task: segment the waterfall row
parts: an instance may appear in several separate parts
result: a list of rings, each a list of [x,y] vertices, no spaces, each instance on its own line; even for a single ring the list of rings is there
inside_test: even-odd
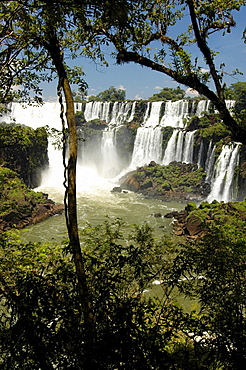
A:
[[[223,146],[220,153],[216,153],[216,144],[212,140],[205,144],[201,139],[199,153],[194,156],[194,143],[197,139],[196,131],[185,131],[185,120],[193,115],[201,116],[210,109],[210,102],[206,100],[196,101],[181,100],[174,102],[131,102],[103,102],[75,103],[75,110],[84,112],[85,121],[91,121],[95,119],[99,119],[107,123],[107,128],[102,132],[101,147],[94,150],[100,150],[100,162],[103,168],[101,174],[106,177],[114,177],[123,169],[119,167],[119,159],[116,142],[117,130],[124,124],[140,117],[140,126],[137,130],[131,160],[127,169],[129,171],[153,161],[159,164],[167,165],[173,161],[187,163],[192,163],[204,169],[206,173],[206,182],[210,184],[212,190],[207,201],[220,200],[226,201],[234,199],[235,181],[235,169],[239,162],[240,143],[234,143]],[[46,125],[59,129],[61,125],[59,119],[60,107],[58,103],[45,103],[41,106],[24,106],[18,103],[12,103],[9,107],[11,111],[0,120],[9,123],[15,121],[35,128]],[[163,143],[164,133],[168,126],[169,140]],[[226,105],[231,108],[234,103],[229,100]],[[140,116],[139,109],[140,104],[142,108]],[[88,156],[93,157],[91,152]]]
[[[165,127],[169,126],[179,128],[185,128],[184,120],[194,115],[201,116],[204,111],[208,111],[210,107],[210,101],[206,100],[202,100],[198,102],[186,100],[180,100],[178,101],[169,101],[165,102],[161,101],[153,102],[146,102],[142,114],[142,118],[140,118],[141,126],[148,127],[154,127],[158,126]],[[76,103],[76,110],[80,111],[84,111],[84,117],[87,122],[97,119],[104,120],[110,127],[117,127],[127,122],[130,122],[134,120],[135,112],[138,112],[140,103],[136,101],[132,102],[103,102],[95,101],[86,103],[84,107],[82,103]],[[232,103],[227,103],[231,105]]]

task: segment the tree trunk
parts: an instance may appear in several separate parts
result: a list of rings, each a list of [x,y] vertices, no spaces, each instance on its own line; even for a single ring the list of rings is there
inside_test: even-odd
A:
[[[76,188],[76,175],[77,153],[77,134],[75,118],[74,104],[73,95],[67,75],[63,60],[63,54],[60,48],[59,42],[54,31],[49,34],[49,36],[44,44],[51,57],[56,68],[59,78],[59,84],[62,88],[64,93],[66,105],[66,117],[68,129],[69,142],[67,172],[67,180],[65,202],[66,218],[70,249],[72,253],[75,266],[78,283],[78,289],[85,326],[87,330],[91,331],[92,318],[90,306],[89,293],[86,278],[86,276],[78,232],[77,213]]]

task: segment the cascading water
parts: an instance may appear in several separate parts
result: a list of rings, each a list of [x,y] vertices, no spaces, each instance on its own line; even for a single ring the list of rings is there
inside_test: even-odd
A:
[[[211,100],[200,100],[197,105],[197,107],[195,113],[196,116],[201,117],[203,112],[207,112],[209,111],[210,101]]]
[[[190,132],[186,132],[184,146],[182,157],[182,162],[187,163],[193,163],[193,155],[194,139],[195,131],[188,131]]]
[[[15,121],[19,124],[26,125],[34,128],[35,129],[39,127],[48,126],[56,129],[61,130],[61,123],[59,119],[60,111],[60,103],[52,103],[46,102],[39,106],[30,105],[13,102],[8,105],[8,109],[11,111],[2,117],[1,116],[1,121],[8,123]]]
[[[212,202],[214,200],[227,202],[233,199],[234,193],[233,195],[234,175],[235,169],[238,162],[238,158],[240,146],[240,144],[238,143],[228,145],[224,145],[220,154],[215,164],[213,178],[211,184],[211,191],[207,199],[208,202]]]
[[[135,113],[136,105],[136,101],[134,101],[132,105],[131,112],[129,118],[128,117],[127,122],[129,122],[133,121]]]
[[[202,138],[201,141],[198,154],[198,159],[197,164],[198,168],[199,168],[203,167],[203,163],[204,149],[204,143]]]
[[[207,158],[205,163],[205,167],[206,177],[205,182],[206,182],[210,184],[211,182],[215,160],[215,151],[216,147],[217,146],[213,145],[212,139],[209,144],[209,146],[207,154]]]
[[[138,166],[142,166],[148,164],[152,160],[156,162],[156,163],[160,163],[162,151],[162,132],[160,127],[153,128],[151,127],[141,127],[137,129],[137,134],[135,139],[134,148],[132,156],[132,160],[130,165],[130,169],[134,169],[138,167]]]
[[[111,115],[111,119],[109,123],[109,126],[117,127],[121,125],[126,122],[127,118],[127,117],[130,113],[131,109],[131,105],[130,103],[120,102],[122,103],[116,102],[115,102],[113,106],[112,112]]]
[[[175,129],[171,137],[168,142],[164,155],[162,162],[163,165],[167,165],[173,161],[187,163],[192,163],[193,161],[193,153],[194,137],[195,131],[188,132],[182,131],[184,130]]]
[[[110,130],[104,130],[103,133],[101,145],[102,159],[102,176],[107,178],[111,178],[115,177],[118,173],[117,174],[118,163],[118,159],[115,142],[115,135],[116,131],[117,130],[114,129]]]
[[[167,101],[165,104],[165,111],[163,116],[159,124],[163,127],[172,126],[170,127],[184,128],[184,126],[183,119],[188,117],[189,111],[188,101],[182,100],[178,100],[180,101],[171,102],[173,101]]]
[[[142,125],[138,128],[133,151],[131,164],[128,171],[152,161],[166,165],[173,161],[181,161],[187,163],[193,163],[193,144],[195,131],[187,132],[183,130],[183,119],[193,114],[200,115],[209,109],[210,102],[206,99],[190,106],[187,100],[173,102],[169,101],[165,103],[165,113],[161,116],[163,102],[148,102]],[[90,102],[85,104],[75,102],[75,110],[80,111],[84,108],[84,115],[86,120],[100,119],[108,123],[107,129],[103,132],[100,153],[103,164],[103,175],[109,177],[114,176],[117,172],[118,161],[115,143],[115,135],[117,135],[117,128],[126,122],[130,122],[134,119],[137,103],[123,102],[119,103],[101,102]],[[224,147],[215,165],[215,145],[210,141],[208,149],[205,144],[206,153],[201,154],[200,166],[204,168],[207,174],[206,181],[211,184],[211,192],[208,199],[227,200],[232,199],[233,175],[239,152],[239,144]],[[60,111],[60,103],[45,103],[41,106],[22,105],[18,103],[10,103],[11,113],[4,116],[0,120],[10,123],[15,119],[17,123],[29,125],[35,128],[46,125],[61,130],[61,125],[59,117]],[[50,166],[49,171],[44,174],[44,183],[56,186],[62,186],[63,178],[63,173],[61,153],[49,143],[49,154]],[[162,143],[163,131],[166,126],[175,127],[169,140],[163,157],[162,150]],[[80,184],[80,176],[83,160],[79,157],[78,172],[78,181]],[[227,101],[228,108],[233,107],[235,101]],[[85,176],[82,176],[81,183],[85,183]],[[89,163],[92,168],[93,163]],[[200,149],[202,153],[202,144]]]
[[[173,161],[175,157],[176,143],[177,136],[179,132],[179,130],[178,129],[174,129],[171,137],[169,140],[165,151],[164,156],[162,163],[163,165],[167,165]]]
[[[163,102],[161,101],[157,101],[159,102],[153,102],[151,106],[150,114],[146,121],[144,121],[143,126],[146,127],[155,127],[159,125],[160,116],[160,112],[161,108]]]

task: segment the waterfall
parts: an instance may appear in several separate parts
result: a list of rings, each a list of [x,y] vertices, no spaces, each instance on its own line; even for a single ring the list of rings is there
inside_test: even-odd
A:
[[[128,116],[131,110],[131,104],[127,102],[128,103],[124,102],[120,103],[119,102],[115,102],[113,106],[112,114],[111,115],[111,119],[109,123],[109,126],[113,126],[114,127],[119,126],[126,122]]]
[[[196,131],[188,131],[190,132],[186,132],[184,146],[182,160],[185,163],[192,163],[193,161],[193,157],[194,139],[194,135]]]
[[[110,102],[104,102],[102,108],[102,112],[100,118],[102,120],[108,122],[109,118]]]
[[[182,160],[183,148],[185,132],[181,130],[180,130],[178,134],[176,147],[174,160],[177,162],[181,162]]]
[[[172,135],[167,144],[167,147],[166,147],[162,163],[163,165],[167,165],[172,162],[174,157],[175,157],[176,143],[177,136],[179,132],[179,130],[177,129],[173,130],[173,131]]]
[[[196,116],[201,117],[203,112],[208,112],[210,104],[210,100],[200,100],[198,103],[195,114]]]
[[[213,146],[213,144],[212,139],[209,144],[209,146],[207,154],[207,158],[205,163],[205,167],[206,177],[205,182],[210,183],[211,183],[211,179],[213,174],[213,170],[215,161],[215,153],[216,145]]]
[[[129,171],[153,161],[167,165],[173,161],[188,163],[193,163],[193,151],[195,131],[183,131],[183,119],[193,114],[200,115],[209,109],[210,102],[206,100],[199,101],[197,105],[193,104],[189,106],[188,101],[183,100],[174,102],[148,102],[142,125],[137,130]],[[108,123],[108,128],[102,134],[101,147],[97,145],[99,152],[94,151],[93,146],[84,146],[85,156],[78,161],[78,175],[82,163],[85,164],[84,158],[86,157],[88,165],[99,168],[101,164],[103,176],[112,177],[116,175],[119,165],[115,137],[117,129],[120,125],[133,120],[138,102],[101,102],[75,103],[75,111],[84,111],[85,120],[99,119]],[[234,171],[238,161],[240,144],[224,145],[220,155],[215,164],[215,145],[211,140],[208,147],[202,142],[199,152],[200,159],[198,163],[206,171],[206,180],[211,186],[211,191],[208,197],[209,202],[214,199],[227,201],[233,199]],[[34,106],[17,103],[12,103],[7,107],[12,111],[1,117],[1,121],[8,123],[15,122],[36,128],[43,126],[47,126],[61,130],[60,113],[60,103],[45,103],[40,106]],[[63,178],[62,154],[49,143],[49,156],[50,166],[49,170],[45,175],[45,182],[49,184],[58,183],[62,184]],[[165,126],[170,126],[174,128],[163,155],[162,148],[163,131]],[[227,101],[227,105],[230,110],[234,105],[235,101]],[[163,103],[166,111],[161,115]]]
[[[146,127],[154,127],[159,125],[160,116],[160,112],[161,108],[163,102],[161,101],[157,101],[159,102],[152,102],[151,107],[150,113],[149,117],[145,120],[144,121],[143,125]]]
[[[152,128],[154,127],[139,127],[136,135],[132,157],[132,160],[130,165],[130,169],[134,169],[138,167],[138,166],[142,166],[148,164],[152,160],[156,162],[156,163],[160,163],[161,158],[162,138],[162,132],[160,127]]]
[[[150,110],[150,106],[151,108],[150,102],[148,102],[147,105],[145,113],[143,120],[142,126],[143,125],[144,126],[149,116]]]
[[[115,136],[116,130],[114,129],[112,130],[104,130],[103,133],[101,145],[102,159],[102,176],[105,177],[111,178],[116,176],[117,172],[118,162],[118,158],[115,143]]]
[[[201,139],[201,143],[199,148],[198,157],[197,165],[199,169],[200,168],[203,167],[203,156],[204,146],[203,139]]]
[[[168,142],[164,155],[162,162],[163,165],[167,165],[172,162],[174,161],[178,162],[191,163],[193,162],[193,155],[194,137],[195,131],[188,132],[182,131],[184,130],[175,129],[171,137]]]
[[[136,103],[136,101],[134,101],[132,105],[131,112],[129,118],[128,117],[127,122],[129,122],[133,121],[135,113]]]
[[[161,126],[163,127],[172,126],[170,127],[184,128],[184,126],[183,119],[188,117],[189,108],[188,101],[189,100],[181,100],[173,102],[171,101],[167,101],[165,105],[165,111],[160,123]]]
[[[234,100],[226,100],[226,106],[228,110],[232,111],[235,105],[236,101]]]
[[[90,121],[96,119],[100,119],[100,115],[101,107],[102,103],[100,102],[88,102],[85,107],[84,116],[86,121]]]
[[[206,201],[212,202],[214,200],[227,202],[233,199],[234,193],[233,195],[234,176],[235,168],[238,163],[240,144],[238,143],[234,143],[229,145],[224,145],[220,154],[215,164],[213,176],[211,183],[211,191]]]
[[[85,104],[84,117],[87,122],[95,119],[99,119],[108,122],[109,120],[109,114],[110,106],[110,102],[105,102],[95,101],[93,102],[89,102]]]
[[[45,126],[47,125],[51,128],[55,128],[61,131],[60,110],[60,103],[54,103],[46,102],[39,106],[34,105],[22,104],[14,102],[8,105],[10,112],[5,115],[1,117],[1,121],[8,123],[10,123],[14,121],[19,124],[29,126],[35,129],[39,127]]]

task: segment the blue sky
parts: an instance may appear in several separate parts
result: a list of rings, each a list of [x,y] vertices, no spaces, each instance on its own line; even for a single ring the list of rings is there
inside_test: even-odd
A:
[[[101,67],[90,60],[86,58],[80,58],[72,63],[83,67],[85,74],[85,80],[89,86],[88,91],[88,95],[96,95],[100,92],[105,90],[112,86],[126,90],[126,99],[146,99],[159,91],[164,87],[171,87],[175,88],[179,85],[167,76],[159,72],[131,63],[123,65],[116,65],[113,59],[108,54],[109,67]],[[216,57],[216,63],[218,67],[222,62],[226,65],[225,69],[228,74],[237,68],[244,74],[233,78],[228,75],[225,78],[225,82],[229,85],[238,81],[246,81],[246,45],[241,38],[246,25],[246,6],[239,11],[234,13],[237,25],[232,30],[230,34],[227,34],[223,37],[218,35],[211,37],[211,45],[213,49],[220,52]],[[44,96],[44,101],[54,101],[56,98],[56,82],[47,84],[43,84]],[[206,69],[206,64],[201,65],[201,60],[199,64]],[[187,88],[181,85],[181,88],[185,89]]]

